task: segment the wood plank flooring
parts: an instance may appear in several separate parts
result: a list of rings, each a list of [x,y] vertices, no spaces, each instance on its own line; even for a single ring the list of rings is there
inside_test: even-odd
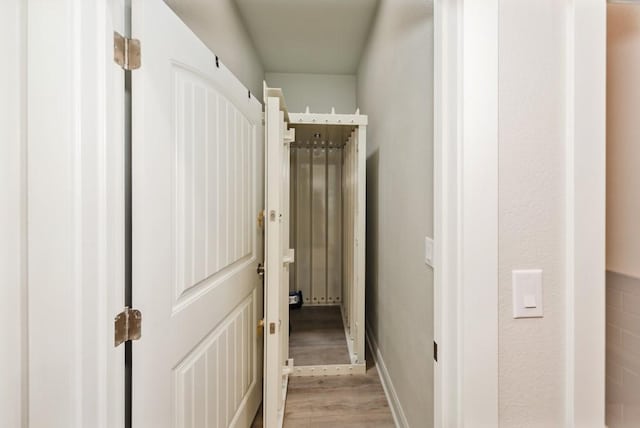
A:
[[[313,377],[290,377],[285,411],[284,428],[319,428],[323,427],[338,428],[391,428],[395,427],[392,415],[373,360],[367,353],[367,371],[365,375]],[[252,428],[263,428],[261,409],[255,418]]]
[[[373,360],[367,349],[367,370],[365,375],[302,377],[290,377],[285,411],[284,428],[391,428],[395,426],[389,406]],[[290,354],[296,366],[316,364],[349,364],[349,358],[342,320],[338,307],[307,307],[290,312],[292,327],[290,339]],[[253,423],[252,428],[263,428],[261,408]]]
[[[330,364],[349,364],[350,360],[343,323],[339,306],[304,306],[299,309],[290,311],[291,332],[289,340],[289,357],[294,359],[294,366]]]

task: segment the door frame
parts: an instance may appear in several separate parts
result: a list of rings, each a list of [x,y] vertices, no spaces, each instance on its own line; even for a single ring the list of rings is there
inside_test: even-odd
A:
[[[113,30],[123,31],[125,11],[124,0],[63,0],[55,2],[23,2],[24,43],[23,91],[25,134],[21,142],[25,152],[23,182],[19,192],[25,203],[22,211],[24,249],[23,316],[11,321],[21,326],[23,344],[23,382],[21,426],[110,427],[124,424],[123,350],[113,346],[113,316],[122,309],[124,268],[122,252],[124,187],[120,179],[123,175],[121,157],[122,143],[124,82],[113,61]]]
[[[498,37],[499,0],[487,0],[473,3],[460,0],[434,0],[434,188],[435,192],[434,227],[435,254],[434,287],[434,338],[438,345],[438,361],[434,366],[434,427],[475,426],[480,420],[487,426],[498,426],[498,250],[498,133]],[[606,2],[602,0],[567,0],[566,142],[566,283],[566,426],[604,426],[605,289],[604,285],[605,139]],[[482,190],[482,198],[473,198],[474,189]],[[480,159],[484,170],[472,167]],[[464,350],[475,349],[473,354]]]
[[[0,336],[3,346],[0,351],[0,426],[25,427],[27,419],[27,369],[26,292],[26,238],[26,135],[26,3],[20,0],[11,0],[0,3],[0,45],[5,56],[5,66],[0,69],[0,117],[0,204],[0,273],[0,322],[9,328],[4,328]]]
[[[567,0],[570,7],[567,19],[567,80],[566,103],[567,123],[566,180],[567,185],[566,234],[566,281],[567,285],[566,338],[566,427],[603,427],[605,423],[605,269],[606,156],[606,0]]]
[[[498,426],[498,175],[498,0],[472,2],[435,0],[434,5],[434,242],[434,339],[438,346],[438,360],[434,365],[434,427],[462,426]]]

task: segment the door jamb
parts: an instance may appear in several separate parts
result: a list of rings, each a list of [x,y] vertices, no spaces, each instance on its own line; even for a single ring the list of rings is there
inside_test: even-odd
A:
[[[606,2],[601,0],[568,0],[569,12],[567,16],[567,68],[566,83],[567,150],[565,163],[566,177],[566,281],[567,285],[566,350],[566,427],[605,426],[605,270],[606,150]]]
[[[463,426],[498,426],[498,175],[498,0],[472,2],[435,0],[434,5],[434,125],[434,206],[435,267],[434,272],[434,338],[438,345],[438,361],[434,365],[434,427]]]
[[[122,307],[122,208],[120,147],[122,106],[119,81],[114,72],[117,66],[113,61],[113,30],[122,31],[123,0],[66,0],[53,5],[48,2],[30,2],[26,7],[26,116],[27,173],[25,190],[27,201],[27,320],[23,321],[28,339],[27,388],[38,394],[28,394],[24,419],[34,425],[56,425],[81,428],[86,426],[103,427],[121,425],[124,418],[122,351],[113,347],[113,317]]]

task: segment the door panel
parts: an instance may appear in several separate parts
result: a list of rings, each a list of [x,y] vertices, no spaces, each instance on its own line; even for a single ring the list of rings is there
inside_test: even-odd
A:
[[[312,304],[321,304],[326,303],[326,260],[327,256],[326,249],[326,223],[327,219],[326,215],[327,211],[326,200],[326,150],[322,148],[314,148],[312,149],[311,198],[311,272],[311,292]]]
[[[255,268],[262,252],[255,217],[261,206],[261,174],[255,173],[262,140],[260,104],[223,64],[216,65],[216,58],[161,0],[133,1],[133,35],[142,42],[142,67],[133,73],[133,305],[143,312],[142,339],[133,345],[133,423],[135,427],[153,427],[248,426],[260,401],[260,348],[256,328],[261,310],[261,292]]]
[[[289,218],[289,168],[290,164],[288,144],[292,138],[286,137],[286,123],[284,119],[284,104],[281,91],[265,88],[265,133],[266,137],[265,176],[265,205],[266,209],[265,244],[265,316],[264,413],[263,418],[265,428],[282,427],[288,375],[285,366],[288,356],[288,343],[289,315],[288,310],[289,274],[288,265],[291,260],[287,261],[289,256],[288,238]]]
[[[309,305],[312,301],[311,288],[311,216],[302,214],[308,212],[311,204],[311,160],[312,150],[307,148],[300,148],[295,150],[296,156],[296,218],[295,222],[296,232],[296,259],[297,263],[294,267],[296,274],[296,289],[302,291],[304,303]]]

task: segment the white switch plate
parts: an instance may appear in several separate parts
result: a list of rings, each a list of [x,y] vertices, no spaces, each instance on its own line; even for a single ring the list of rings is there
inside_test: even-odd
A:
[[[513,318],[530,318],[543,317],[542,275],[543,271],[540,269],[532,269],[530,270],[512,270],[512,277],[513,305]]]
[[[429,238],[430,237],[425,237],[425,264],[433,268],[434,266],[434,260],[433,262],[434,254],[434,244],[433,239]]]

